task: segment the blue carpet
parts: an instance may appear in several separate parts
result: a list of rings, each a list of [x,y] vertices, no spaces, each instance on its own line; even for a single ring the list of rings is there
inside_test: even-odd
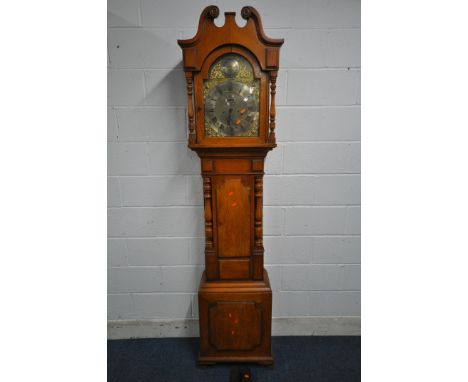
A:
[[[108,340],[108,382],[167,382],[192,381],[229,382],[231,369],[236,364],[219,364],[212,366],[197,366],[196,361],[198,349],[198,338],[167,338],[161,339]],[[355,382],[360,381],[360,337],[272,337],[274,363],[272,367],[259,366],[251,364],[239,365],[249,367],[252,375],[252,382],[280,382],[300,382],[304,381],[325,382]]]

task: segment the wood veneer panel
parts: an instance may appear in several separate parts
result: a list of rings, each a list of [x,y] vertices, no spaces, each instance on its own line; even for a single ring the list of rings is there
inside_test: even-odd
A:
[[[224,280],[228,280],[230,279],[235,280],[248,279],[250,276],[250,263],[251,263],[250,259],[233,259],[231,260],[219,260],[219,270],[220,278]]]
[[[212,346],[219,350],[251,350],[260,345],[261,341],[262,327],[262,306],[252,301],[238,302],[224,302],[216,302],[209,307],[209,324],[210,342]]]
[[[217,176],[216,181],[218,185],[216,191],[217,215],[217,227],[218,257],[246,257],[250,256],[251,244],[251,228],[252,224],[251,217],[251,211],[252,187],[245,185],[251,183],[251,178],[248,176],[226,176]]]

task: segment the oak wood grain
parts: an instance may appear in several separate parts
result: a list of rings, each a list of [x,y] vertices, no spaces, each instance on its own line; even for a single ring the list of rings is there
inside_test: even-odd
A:
[[[279,52],[284,40],[270,38],[265,35],[259,13],[251,6],[242,7],[241,16],[247,21],[244,27],[239,27],[235,20],[235,12],[226,12],[223,26],[217,27],[213,20],[219,16],[218,6],[207,6],[201,14],[196,35],[192,38],[178,41],[183,53],[183,65],[187,86],[187,96],[188,146],[201,157],[205,218],[205,270],[200,283],[198,298],[200,325],[200,351],[198,361],[202,364],[221,362],[257,362],[261,364],[271,364],[273,360],[271,352],[271,323],[272,293],[267,273],[264,269],[263,226],[263,187],[264,161],[268,152],[276,146],[276,107],[275,102],[276,82],[279,66]],[[259,81],[259,103],[258,136],[205,137],[203,86],[212,65],[222,56],[233,52],[245,58],[252,67],[254,78]]]

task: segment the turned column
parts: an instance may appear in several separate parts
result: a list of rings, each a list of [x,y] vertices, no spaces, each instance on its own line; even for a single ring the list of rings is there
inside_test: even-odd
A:
[[[193,72],[186,72],[185,74],[187,86],[188,105],[187,112],[188,118],[189,140],[189,144],[195,143],[195,137],[196,139],[195,130],[194,116],[193,95]]]
[[[275,121],[276,113],[275,97],[276,93],[276,87],[277,71],[272,71],[270,74],[270,100],[269,131],[269,136],[268,141],[271,143],[276,143],[276,138],[275,133],[276,123]]]
[[[263,241],[263,176],[255,176],[254,193],[255,200],[254,225],[254,248],[252,262],[253,260],[253,279],[258,280],[263,280],[263,256],[264,252]]]

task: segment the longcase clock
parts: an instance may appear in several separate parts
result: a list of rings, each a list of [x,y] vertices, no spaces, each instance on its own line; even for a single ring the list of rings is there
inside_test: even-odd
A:
[[[264,268],[263,225],[263,185],[264,161],[268,151],[276,147],[275,132],[275,104],[276,82],[279,65],[279,52],[284,40],[268,38],[264,33],[259,13],[252,7],[242,7],[241,15],[247,22],[241,28],[235,22],[235,12],[225,12],[225,24],[220,28],[213,23],[220,13],[217,6],[208,6],[202,12],[195,38],[177,41],[183,51],[183,64],[187,86],[188,102],[188,146],[198,154],[201,160],[201,174],[203,179],[205,233],[205,269],[200,283],[198,296],[200,331],[199,363],[206,364],[221,362],[255,362],[268,365],[273,362],[271,350],[271,328],[272,294],[267,272]]]

